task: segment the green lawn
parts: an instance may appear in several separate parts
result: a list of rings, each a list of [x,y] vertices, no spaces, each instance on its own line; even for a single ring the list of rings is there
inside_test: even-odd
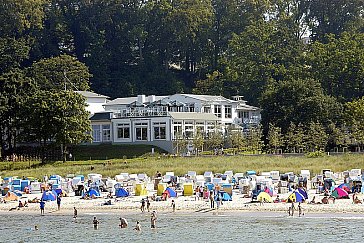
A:
[[[287,172],[292,171],[299,174],[301,169],[309,169],[312,174],[317,174],[323,169],[329,169],[339,172],[356,168],[364,168],[364,155],[356,155],[346,154],[338,156],[326,156],[317,158],[295,157],[269,156],[226,156],[177,158],[165,157],[142,157],[131,159],[110,159],[111,164],[107,164],[107,160],[101,160],[69,161],[65,163],[59,162],[50,163],[45,165],[39,165],[29,169],[24,169],[28,162],[17,162],[12,164],[20,164],[13,167],[16,169],[6,170],[7,162],[0,163],[1,172],[0,176],[28,176],[40,178],[45,174],[58,174],[62,176],[69,174],[78,174],[99,173],[106,177],[113,177],[121,172],[136,173],[146,173],[153,176],[158,169],[163,173],[167,171],[174,171],[176,175],[182,175],[191,170],[201,174],[205,171],[221,172],[222,173],[227,170],[232,170],[235,172],[244,172],[248,170],[255,170],[258,172],[277,170],[281,172]]]

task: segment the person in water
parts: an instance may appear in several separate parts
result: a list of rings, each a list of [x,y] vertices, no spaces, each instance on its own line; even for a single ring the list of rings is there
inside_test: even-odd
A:
[[[120,226],[119,224],[120,228],[127,228],[128,224],[127,220],[124,218],[120,217],[119,220],[120,218]]]
[[[40,207],[41,215],[44,215],[45,203],[43,200],[43,198],[40,202]]]
[[[78,213],[76,208],[74,206],[74,214],[73,218],[77,219],[75,218],[77,218],[77,213]]]
[[[135,225],[134,230],[139,231],[141,231],[141,226],[138,220],[136,223],[136,227]]]
[[[93,223],[94,229],[97,229],[99,224],[99,222],[96,217],[96,215],[93,219]]]
[[[154,228],[156,228],[156,222],[157,218],[156,211],[153,211],[151,215],[151,226],[152,230]]]

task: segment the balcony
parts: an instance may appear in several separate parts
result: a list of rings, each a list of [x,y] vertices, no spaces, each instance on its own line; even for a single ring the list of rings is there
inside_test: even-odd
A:
[[[140,117],[158,117],[167,116],[167,109],[164,107],[157,107],[159,108],[153,107],[148,108],[142,107],[140,108],[132,108],[126,109],[116,112],[114,112],[113,117],[114,118],[121,118]]]

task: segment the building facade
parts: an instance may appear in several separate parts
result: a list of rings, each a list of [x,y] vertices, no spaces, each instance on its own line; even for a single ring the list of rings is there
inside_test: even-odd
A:
[[[232,99],[228,99],[221,96],[200,95],[186,94],[176,94],[168,96],[140,95],[136,97],[119,98],[103,104],[104,111],[94,113],[91,118],[93,141],[95,143],[132,144],[147,144],[157,146],[171,153],[176,152],[175,142],[177,139],[192,140],[198,130],[201,133],[207,138],[209,134],[218,130],[224,133],[227,128],[244,129],[248,129],[250,126],[259,124],[261,117],[259,108],[253,106],[247,105],[241,96],[236,96]]]

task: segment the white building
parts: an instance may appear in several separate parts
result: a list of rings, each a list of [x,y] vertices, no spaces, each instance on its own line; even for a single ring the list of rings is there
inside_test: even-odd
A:
[[[115,144],[146,144],[158,146],[169,152],[175,152],[175,148],[174,142],[177,138],[192,139],[197,129],[206,135],[218,129],[222,131],[230,126],[242,128],[247,128],[251,125],[255,125],[259,124],[261,117],[259,108],[247,105],[241,96],[235,96],[232,100],[219,96],[184,94],[175,94],[169,96],[139,95],[136,97],[118,98],[104,104],[104,111],[95,113],[91,118],[93,141],[95,143],[102,143],[109,142]]]
[[[104,106],[108,101],[108,99],[109,97],[92,92],[88,91],[74,91],[84,96],[86,98],[86,102],[88,106],[87,105],[86,110],[90,112],[91,115],[98,112],[102,112],[105,111]]]

